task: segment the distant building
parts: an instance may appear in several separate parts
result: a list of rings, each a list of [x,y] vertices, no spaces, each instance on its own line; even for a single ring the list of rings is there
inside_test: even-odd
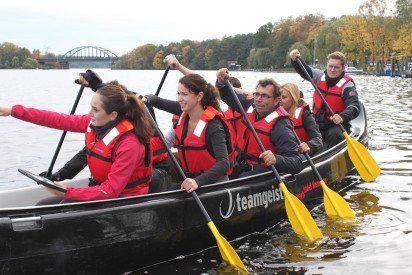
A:
[[[227,66],[229,70],[241,70],[241,65],[237,65],[237,61],[227,61]]]

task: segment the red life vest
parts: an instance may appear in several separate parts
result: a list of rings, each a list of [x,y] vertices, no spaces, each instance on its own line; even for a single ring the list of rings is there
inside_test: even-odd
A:
[[[343,88],[346,83],[350,81],[354,83],[353,79],[349,76],[345,74],[342,78],[336,85],[332,87],[328,87],[325,74],[324,74],[319,82],[318,82],[317,86],[321,92],[326,101],[334,113],[340,113],[345,110],[346,106],[343,99]],[[321,116],[323,112],[326,112],[326,118],[329,119],[331,118],[331,114],[327,108],[322,109],[323,101],[315,90],[313,97],[313,112],[315,116]]]
[[[166,161],[168,158],[168,154],[167,150],[164,145],[160,138],[155,136],[150,138],[150,147],[152,151],[152,160],[153,164],[160,163],[158,162]]]
[[[176,127],[180,119],[180,116],[173,114],[172,121],[173,128],[176,129]]]
[[[263,145],[266,150],[271,150],[273,154],[277,154],[276,148],[271,139],[271,130],[279,117],[287,116],[290,120],[290,115],[280,106],[271,113],[264,118],[263,118],[255,122],[256,116],[256,112],[252,106],[250,106],[246,113],[250,121]],[[259,158],[259,156],[262,152],[260,148],[258,143],[253,135],[250,130],[247,130],[247,125],[246,121],[242,119],[244,126],[244,131],[247,132],[245,143],[245,148],[243,153],[246,159],[246,162],[250,164],[259,164],[263,166],[267,166],[262,159]]]
[[[294,130],[299,138],[301,142],[306,142],[306,143],[310,141],[310,137],[303,125],[303,119],[302,121],[304,111],[306,108],[310,111],[309,107],[307,103],[305,103],[296,109],[294,117],[292,118],[292,122]]]
[[[175,143],[174,147],[178,149],[178,152],[181,163],[184,170],[193,177],[204,172],[209,170],[212,166],[216,164],[216,160],[208,151],[206,145],[206,130],[209,122],[217,115],[223,123],[227,138],[226,140],[231,168],[225,175],[229,175],[232,171],[235,154],[234,146],[236,142],[234,131],[232,127],[221,114],[217,110],[210,106],[209,106],[203,112],[195,128],[188,134],[184,140],[182,140],[183,130],[185,122],[188,117],[187,113],[183,112],[176,126],[175,131]]]
[[[225,118],[232,126],[236,135],[237,145],[235,149],[239,151],[238,146],[243,143],[243,129],[241,119],[242,119],[242,115],[238,112],[233,110],[232,108],[228,107],[228,109],[222,113]],[[238,153],[238,151],[236,151],[236,156]]]
[[[106,180],[112,165],[112,151],[116,143],[121,136],[134,128],[133,124],[128,120],[124,120],[110,130],[109,130],[103,138],[96,140],[96,133],[93,129],[89,128],[86,134],[87,158],[89,168],[94,181],[98,184]],[[123,192],[127,193],[132,192],[144,187],[148,186],[151,181],[152,168],[152,164],[146,156],[145,161],[145,166],[141,167],[136,167]]]

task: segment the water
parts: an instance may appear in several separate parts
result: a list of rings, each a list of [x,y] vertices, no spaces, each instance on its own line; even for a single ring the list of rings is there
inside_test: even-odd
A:
[[[340,194],[348,201],[358,218],[356,222],[339,222],[328,220],[322,208],[315,209],[312,213],[325,238],[311,245],[298,239],[286,220],[275,227],[240,239],[232,244],[250,272],[256,274],[410,274],[412,260],[410,244],[412,240],[412,164],[412,128],[411,124],[412,108],[412,79],[368,76],[354,76],[362,100],[368,113],[372,134],[369,150],[383,172],[374,182],[365,183],[357,176],[348,177],[343,180],[354,184]],[[29,186],[34,183],[18,173],[16,168],[23,168],[36,172],[47,171],[61,135],[59,131],[36,126],[8,117],[0,117],[0,190]],[[80,87],[72,82],[83,69],[61,71],[44,71],[0,70],[0,105],[22,104],[27,106],[69,113]],[[135,274],[231,274],[223,263],[217,249],[210,249],[198,254],[181,257],[173,261],[130,273]],[[97,71],[105,81],[117,79],[131,90],[144,94],[155,93],[164,71],[114,71],[101,69]],[[279,83],[293,81],[298,83],[309,102],[313,89],[296,74],[259,73],[255,72],[233,72],[232,74],[240,79],[244,88],[253,90],[257,80],[266,77],[274,77]],[[83,134],[68,133],[55,166],[57,170],[83,146]],[[161,96],[172,99],[176,98],[177,81],[181,74],[170,70],[162,89]],[[88,111],[90,99],[93,93],[89,89],[85,89],[76,113],[84,113]],[[159,111],[157,115],[161,130],[166,131],[170,124],[170,115]],[[202,75],[209,81],[215,83],[215,71],[201,71]]]

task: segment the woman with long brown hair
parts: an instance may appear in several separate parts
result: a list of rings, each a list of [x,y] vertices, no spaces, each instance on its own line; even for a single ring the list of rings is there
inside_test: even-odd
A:
[[[147,194],[148,190],[152,168],[150,160],[150,151],[149,144],[153,131],[142,103],[133,95],[127,95],[119,85],[106,85],[96,91],[91,100],[91,109],[87,115],[68,115],[16,105],[9,107],[0,106],[0,116],[6,116],[10,115],[21,120],[48,127],[73,132],[81,132],[86,134],[85,138],[87,150],[87,162],[92,175],[88,188],[78,188],[68,187],[58,181],[57,184],[66,189],[66,193],[60,192],[53,189],[48,189],[54,194],[63,198],[64,202],[77,201],[98,200]]]
[[[231,171],[231,163],[233,163],[235,151],[234,152],[235,136],[232,127],[221,114],[219,100],[218,92],[214,85],[207,83],[203,77],[197,74],[190,73],[180,79],[178,85],[178,101],[167,100],[153,95],[147,95],[144,100],[155,107],[173,114],[179,116],[174,126],[175,132],[174,147],[178,149],[179,159],[187,177],[181,184],[181,188],[185,189],[187,192],[191,192],[206,184],[210,184],[220,180],[228,179],[228,175]]]

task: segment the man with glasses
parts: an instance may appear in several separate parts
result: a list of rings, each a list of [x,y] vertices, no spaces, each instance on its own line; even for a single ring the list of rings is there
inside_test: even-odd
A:
[[[298,153],[298,145],[293,133],[293,130],[289,114],[279,105],[281,97],[280,85],[270,78],[259,80],[252,98],[244,94],[236,93],[241,105],[256,131],[258,136],[266,150],[262,153],[256,140],[250,130],[248,130],[246,122],[242,119],[243,134],[242,138],[238,138],[238,164],[231,178],[248,176],[264,172],[270,171],[268,165],[275,165],[276,169],[280,172],[296,174],[302,170],[302,163]],[[240,112],[233,97],[234,95],[226,85],[224,80],[229,78],[229,74],[227,68],[222,68],[217,73],[217,77],[216,86],[218,87],[222,100],[230,107],[236,111]]]
[[[328,55],[327,67],[325,71],[317,69],[313,69],[308,66],[301,60],[305,68],[321,92],[326,101],[334,113],[333,117],[315,90],[313,97],[313,106],[312,111],[315,117],[315,120],[318,125],[324,141],[328,149],[342,141],[344,137],[338,124],[342,124],[346,131],[350,131],[350,121],[358,116],[360,112],[360,105],[355,84],[352,78],[345,73],[346,65],[346,58],[342,52],[335,52]],[[299,50],[295,49],[290,52],[290,57],[292,61],[292,65],[295,69],[303,78],[307,80],[304,72],[296,60],[301,56]]]

